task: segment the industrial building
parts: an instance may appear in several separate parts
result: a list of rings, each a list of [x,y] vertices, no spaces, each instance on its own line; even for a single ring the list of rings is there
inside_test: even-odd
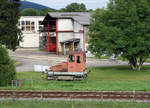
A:
[[[74,51],[75,49],[79,48],[83,51],[87,50],[86,49],[86,46],[89,39],[88,32],[88,27],[90,23],[90,19],[91,13],[87,12],[50,12],[45,16],[21,16],[19,26],[21,28],[23,35],[23,40],[24,41],[20,42],[20,47],[26,48],[31,47],[37,47],[41,49],[43,49],[49,52],[54,52],[57,54],[66,54],[67,51],[72,50]]]
[[[88,42],[88,27],[90,23],[90,19],[91,13],[87,12],[49,12],[44,19],[42,23],[44,26],[43,30],[40,35],[47,38],[45,39],[48,40],[43,42],[46,42],[44,46],[46,46],[46,50],[50,52],[56,52],[56,54],[62,53],[60,54],[66,54],[66,52],[70,50],[74,50],[77,48],[79,48],[83,50],[84,52],[86,49],[86,45],[85,47],[87,40]]]

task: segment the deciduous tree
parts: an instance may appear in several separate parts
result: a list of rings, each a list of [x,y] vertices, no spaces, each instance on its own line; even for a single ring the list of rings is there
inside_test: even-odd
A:
[[[113,54],[120,55],[125,58],[128,59],[129,63],[133,70],[141,70],[141,68],[146,59],[149,57],[150,53],[150,1],[148,0],[110,0],[110,2],[107,7],[106,9],[97,9],[93,15],[91,19],[91,23],[89,29],[89,34],[91,38],[90,42],[89,43],[91,52],[98,56],[105,54],[111,55]]]
[[[86,12],[87,10],[85,4],[81,3],[82,4],[78,3],[72,3],[68,5],[64,8],[60,9],[60,12]]]
[[[31,8],[27,8],[22,11],[21,12],[21,16],[39,16],[39,11],[35,9]]]

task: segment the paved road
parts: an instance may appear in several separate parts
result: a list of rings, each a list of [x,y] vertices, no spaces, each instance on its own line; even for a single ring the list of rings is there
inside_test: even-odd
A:
[[[55,65],[59,63],[67,60],[66,56],[60,55],[59,56],[54,54],[43,51],[39,51],[38,49],[17,49],[15,52],[9,51],[9,56],[10,54],[11,58],[21,63],[21,64],[16,67],[16,70],[19,72],[29,71],[33,71],[34,69],[34,65],[38,65],[51,66]],[[124,65],[128,63],[126,62],[119,61],[117,62],[111,62],[108,60],[101,60],[91,59],[87,59],[87,67],[94,67],[103,66],[120,65]]]

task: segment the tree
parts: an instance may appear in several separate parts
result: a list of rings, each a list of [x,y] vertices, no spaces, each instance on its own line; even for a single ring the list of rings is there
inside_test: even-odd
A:
[[[42,16],[47,16],[45,15],[49,12],[54,12],[56,10],[52,10],[48,8],[43,8],[39,11],[39,15]]]
[[[25,9],[21,12],[21,16],[39,16],[39,11],[35,9],[31,8],[27,8]]]
[[[94,10],[93,9],[89,9],[89,10],[86,11],[88,12],[93,12]]]
[[[138,70],[140,71],[143,64],[150,54],[150,2],[147,0],[110,0],[110,2],[107,7],[106,9],[100,9],[96,10],[91,19],[91,23],[89,29],[89,34],[91,38],[90,42],[89,43],[89,48],[91,52],[98,56],[99,56],[103,54],[113,55],[111,54],[120,55],[128,60],[130,65],[131,66],[133,70]]]
[[[60,9],[60,12],[86,12],[87,11],[86,7],[83,3],[79,4],[81,3],[72,3],[68,5],[64,8]]]
[[[14,80],[16,77],[16,70],[13,62],[10,58],[6,49],[7,48],[2,47],[2,45],[0,45],[0,86],[5,86],[10,84],[12,80]]]
[[[21,16],[47,16],[45,15],[49,12],[55,12],[57,10],[53,10],[49,8],[42,8],[41,10],[37,10],[33,8],[27,8],[22,11],[21,12]]]
[[[0,43],[4,45],[8,48],[14,50],[15,50],[17,45],[19,45],[19,41],[21,41],[22,40],[21,31],[18,27],[19,14],[19,10],[20,2],[19,0],[1,0],[0,5]]]
[[[61,9],[57,11],[61,12],[66,12],[67,11],[66,8],[61,8]]]

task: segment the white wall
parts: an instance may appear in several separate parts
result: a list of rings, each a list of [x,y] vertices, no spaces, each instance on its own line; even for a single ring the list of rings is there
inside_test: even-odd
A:
[[[23,34],[23,42],[20,42],[20,47],[39,47],[39,34],[35,33],[33,34]]]
[[[79,44],[80,48],[84,49],[83,48],[83,33],[75,33],[75,36],[73,37],[80,39],[80,43]]]
[[[83,25],[80,24],[76,21],[74,21],[74,32],[80,32],[78,31],[83,30]]]
[[[80,40],[80,45],[79,43],[80,48],[84,49],[83,48],[83,32],[80,31],[83,31],[83,25],[80,24],[76,21],[74,21],[74,32],[75,32],[74,36],[75,38],[79,38]]]
[[[35,29],[34,31],[22,31],[23,35],[22,33],[23,37],[23,42],[20,42],[20,46],[23,47],[39,47],[39,21],[43,21],[44,17],[45,16],[21,16],[20,20],[19,20],[21,24],[21,21],[27,21],[34,22],[35,26],[34,25]],[[21,28],[21,25],[18,27]]]
[[[58,31],[73,31],[73,23],[72,19],[58,19]]]

